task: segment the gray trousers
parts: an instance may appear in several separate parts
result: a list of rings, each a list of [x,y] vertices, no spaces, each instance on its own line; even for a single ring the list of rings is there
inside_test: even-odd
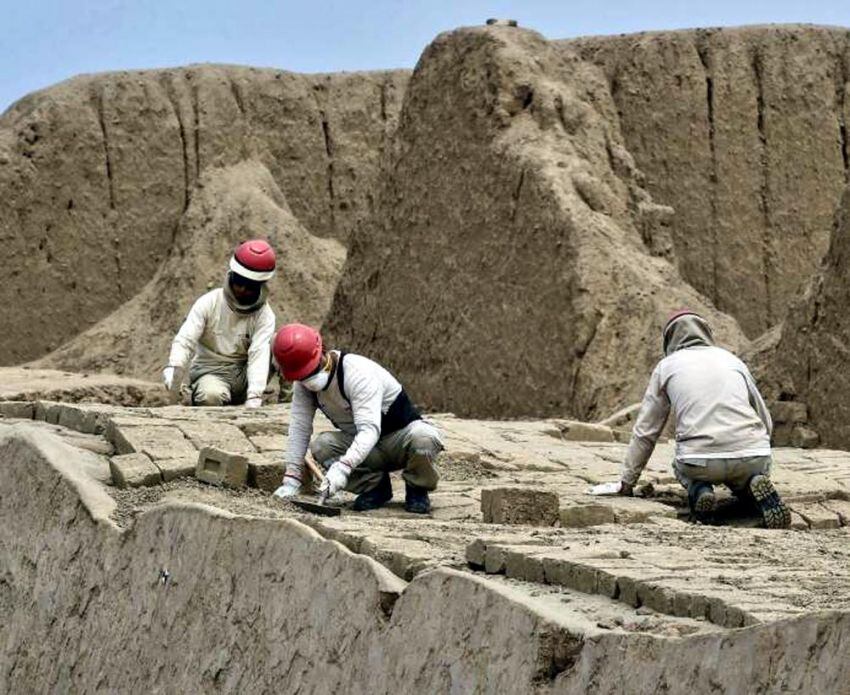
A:
[[[214,367],[193,365],[189,375],[193,406],[223,406],[232,404],[237,405],[245,402],[247,391],[247,364],[226,364]]]
[[[673,465],[675,476],[688,491],[689,501],[693,504],[704,489],[712,490],[714,484],[724,484],[737,496],[748,494],[748,482],[754,475],[761,474],[769,475],[772,462],[771,455],[742,458],[702,459],[675,460]]]
[[[402,429],[382,437],[363,462],[352,470],[345,490],[357,494],[366,492],[377,486],[385,474],[391,471],[402,470],[402,476],[406,483],[430,491],[436,488],[439,477],[435,461],[443,446],[439,431],[432,424],[418,419]],[[314,438],[310,445],[311,454],[318,463],[326,468],[348,450],[355,437],[342,431],[322,432]]]

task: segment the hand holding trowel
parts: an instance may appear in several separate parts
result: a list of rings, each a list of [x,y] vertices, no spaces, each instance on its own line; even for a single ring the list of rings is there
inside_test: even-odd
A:
[[[340,515],[341,511],[339,507],[325,504],[330,496],[330,484],[319,467],[308,454],[305,458],[305,464],[312,474],[315,483],[318,483],[318,498],[309,498],[302,495],[298,495],[288,498],[291,502],[303,510],[322,515],[329,516],[336,516]]]

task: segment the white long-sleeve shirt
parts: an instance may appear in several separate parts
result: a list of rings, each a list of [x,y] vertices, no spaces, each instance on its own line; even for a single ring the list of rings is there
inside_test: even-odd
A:
[[[746,365],[732,353],[715,346],[699,346],[676,351],[660,361],[653,372],[636,421],[621,475],[623,482],[633,484],[637,481],[664,427],[671,408],[676,417],[676,459],[681,460],[715,458],[740,458],[770,454],[771,417]]]
[[[301,468],[309,445],[316,408],[319,407],[337,428],[354,436],[353,443],[339,460],[353,468],[360,464],[372,450],[380,438],[382,414],[387,412],[402,390],[402,386],[393,375],[376,362],[357,354],[346,354],[344,360],[344,386],[348,401],[340,391],[336,369],[326,389],[315,394],[298,382],[294,382],[287,449],[285,460],[288,474],[300,479]],[[332,351],[339,361],[339,351]]]
[[[270,359],[271,341],[275,326],[275,315],[267,302],[254,313],[245,315],[232,311],[228,305],[221,287],[202,295],[194,304],[173,341],[169,361],[170,366],[185,368],[194,357],[194,364],[201,366],[217,366],[222,364],[247,363],[247,398],[260,398],[267,384]]]

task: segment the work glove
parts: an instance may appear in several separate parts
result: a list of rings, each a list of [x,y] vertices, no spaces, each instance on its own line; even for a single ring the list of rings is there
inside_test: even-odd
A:
[[[623,491],[624,485],[621,480],[614,482],[610,482],[598,484],[593,486],[587,491],[589,495],[600,496],[607,496],[624,494]]]
[[[347,484],[351,471],[351,467],[347,464],[340,461],[335,461],[330,467],[327,472],[324,480],[320,487],[320,493],[328,497],[332,497],[344,489]]]
[[[286,499],[295,496],[300,492],[302,485],[300,480],[292,476],[286,475],[284,478],[283,484],[274,491],[273,495],[281,499]]]
[[[168,366],[162,371],[162,376],[163,382],[167,390],[171,391],[173,388],[176,369],[172,366]]]
[[[258,398],[254,397],[255,398],[248,398],[245,402],[245,407],[250,409],[257,408],[261,407],[262,403],[262,398]]]

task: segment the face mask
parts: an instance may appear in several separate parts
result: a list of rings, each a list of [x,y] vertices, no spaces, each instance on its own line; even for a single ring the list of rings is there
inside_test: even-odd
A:
[[[322,391],[328,384],[330,377],[330,373],[324,370],[323,370],[300,382],[304,387],[311,391],[316,392]]]

